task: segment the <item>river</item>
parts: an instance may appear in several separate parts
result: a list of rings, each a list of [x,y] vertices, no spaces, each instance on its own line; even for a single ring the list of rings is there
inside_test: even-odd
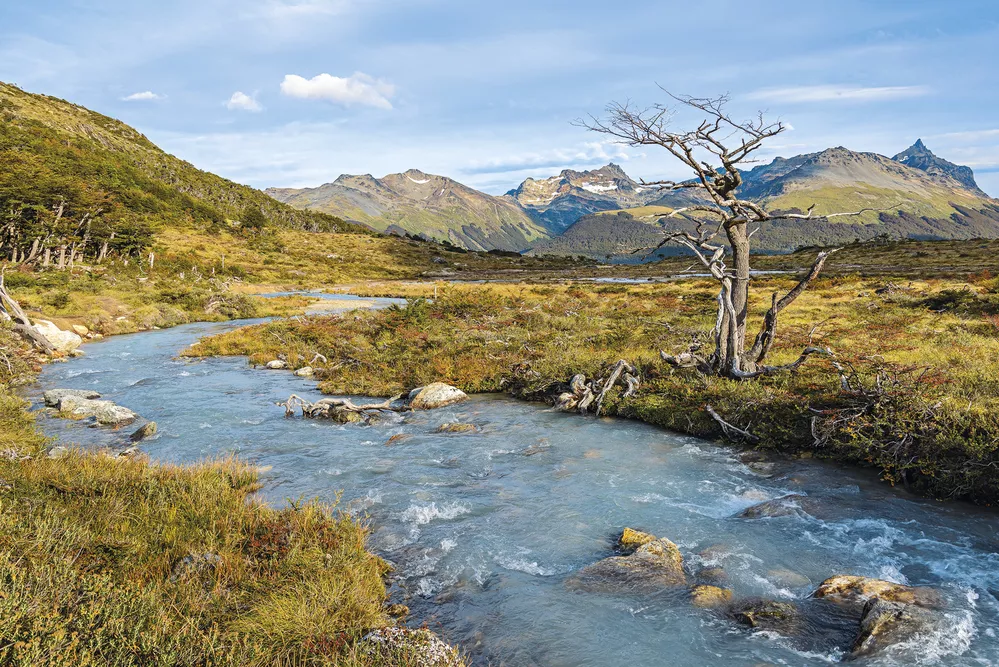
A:
[[[744,629],[716,612],[694,608],[681,593],[642,596],[571,591],[564,581],[580,568],[612,554],[614,536],[627,525],[670,538],[679,545],[689,569],[723,566],[736,597],[761,596],[807,604],[816,584],[832,574],[857,574],[940,588],[948,604],[933,632],[861,663],[875,665],[999,665],[999,536],[999,515],[992,510],[916,498],[881,483],[865,472],[812,461],[782,462],[753,470],[730,449],[635,422],[566,415],[497,395],[476,396],[466,403],[441,410],[395,415],[369,427],[286,418],[277,403],[293,393],[318,398],[314,384],[284,371],[252,370],[243,358],[185,359],[175,355],[200,338],[246,322],[196,324],[111,338],[85,345],[86,357],[47,366],[31,396],[37,403],[44,388],[89,388],[159,424],[159,433],[141,446],[153,459],[180,463],[233,454],[267,468],[261,493],[270,502],[316,497],[331,502],[342,489],[341,505],[372,523],[371,548],[398,565],[392,596],[413,608],[412,623],[426,623],[468,653],[475,664],[609,667],[621,665],[823,665],[843,659],[857,624],[828,614],[795,637]],[[735,516],[744,508],[793,491],[817,500],[812,514],[753,520]],[[128,435],[43,416],[40,427],[63,442],[92,446],[119,442]],[[442,422],[475,423],[478,433],[435,434]]]

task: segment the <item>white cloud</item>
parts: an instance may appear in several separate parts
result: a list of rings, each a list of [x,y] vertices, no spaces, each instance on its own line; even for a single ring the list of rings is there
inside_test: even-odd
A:
[[[241,110],[254,112],[258,112],[262,110],[261,106],[254,97],[246,94],[240,91],[235,91],[226,103],[227,110]]]
[[[463,173],[479,174],[517,172],[528,170],[569,168],[579,166],[592,166],[616,160],[626,161],[632,157],[621,144],[611,141],[587,142],[575,148],[555,149],[537,152],[528,152],[515,155],[509,155],[482,161],[472,161]]]
[[[871,102],[923,96],[931,92],[927,86],[860,87],[836,85],[816,85],[779,88],[765,88],[748,94],[747,99],[768,101],[779,103],[802,103],[840,101],[859,102]]]
[[[310,79],[292,74],[286,75],[281,84],[281,92],[288,96],[306,99],[319,99],[326,100],[346,106],[363,105],[386,109],[391,109],[392,105],[389,99],[394,95],[395,89],[393,85],[382,80],[377,80],[361,72],[356,72],[348,78],[336,77],[324,72]]]
[[[151,101],[163,99],[163,96],[147,90],[142,92],[137,92],[122,98],[123,101]]]

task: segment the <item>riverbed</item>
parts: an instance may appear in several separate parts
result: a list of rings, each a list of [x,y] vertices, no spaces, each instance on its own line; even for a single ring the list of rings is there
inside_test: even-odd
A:
[[[373,425],[342,425],[286,417],[278,404],[293,393],[318,399],[315,383],[282,371],[252,369],[244,358],[188,359],[176,355],[198,339],[247,322],[195,324],[111,338],[84,345],[85,357],[47,366],[30,398],[38,402],[43,389],[59,387],[91,389],[159,424],[158,434],[140,445],[155,461],[186,462],[235,454],[264,468],[262,496],[276,505],[300,497],[335,501],[372,524],[371,548],[397,565],[391,595],[413,608],[412,623],[425,623],[468,653],[475,664],[568,666],[709,665],[824,665],[844,658],[856,624],[829,614],[794,636],[745,629],[718,612],[694,608],[683,594],[638,595],[579,592],[564,584],[580,568],[613,554],[613,540],[626,525],[669,538],[679,545],[690,572],[721,566],[737,598],[759,596],[807,604],[816,584],[832,574],[859,574],[941,589],[948,603],[932,632],[860,664],[881,665],[999,665],[999,535],[999,514],[989,509],[917,498],[879,482],[866,472],[810,461],[745,464],[730,449],[635,422],[568,415],[498,395],[474,396],[466,403],[440,410],[392,415]],[[63,442],[90,447],[122,445],[128,434],[42,416],[42,430]],[[807,513],[768,519],[738,518],[744,508],[789,493],[805,494],[814,500]],[[474,423],[474,433],[435,433],[441,424]]]

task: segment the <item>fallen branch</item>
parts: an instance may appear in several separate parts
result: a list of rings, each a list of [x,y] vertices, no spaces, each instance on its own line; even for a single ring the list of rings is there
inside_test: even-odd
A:
[[[394,406],[393,403],[400,400],[404,394],[399,394],[379,403],[375,403],[360,405],[354,404],[349,398],[325,398],[315,402],[311,402],[293,393],[285,403],[277,404],[284,407],[286,417],[294,416],[296,407],[301,409],[303,418],[327,418],[342,422],[350,420],[345,415],[358,414],[366,423],[370,418],[372,413],[384,411],[399,412],[409,411],[409,406]]]
[[[723,419],[713,408],[709,403],[705,408],[708,413],[720,426],[725,436],[731,439],[738,439],[734,436],[738,436],[752,443],[757,443],[761,439],[748,431],[735,426]]]
[[[9,293],[4,284],[4,274],[0,271],[0,315],[4,320],[11,321],[13,330],[25,339],[44,352],[50,354],[56,350],[52,343],[33,326],[30,320],[19,304]]]

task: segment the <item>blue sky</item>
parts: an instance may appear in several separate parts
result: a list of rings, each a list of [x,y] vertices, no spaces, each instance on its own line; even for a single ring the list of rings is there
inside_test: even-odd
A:
[[[166,150],[210,171],[259,187],[319,185],[343,173],[384,174],[412,168],[447,175],[495,194],[507,190],[527,176],[546,177],[566,167],[581,169],[616,161],[637,178],[685,177],[663,154],[622,148],[570,124],[574,118],[601,111],[609,101],[655,102],[663,99],[656,83],[677,92],[705,96],[729,92],[736,116],[763,110],[790,123],[793,130],[775,139],[766,157],[813,151],[836,145],[893,155],[920,137],[940,156],[973,167],[984,190],[999,196],[999,3],[995,0],[807,0],[612,3],[606,0],[481,2],[470,0],[9,0],[0,5],[0,79],[75,102],[129,122]]]

